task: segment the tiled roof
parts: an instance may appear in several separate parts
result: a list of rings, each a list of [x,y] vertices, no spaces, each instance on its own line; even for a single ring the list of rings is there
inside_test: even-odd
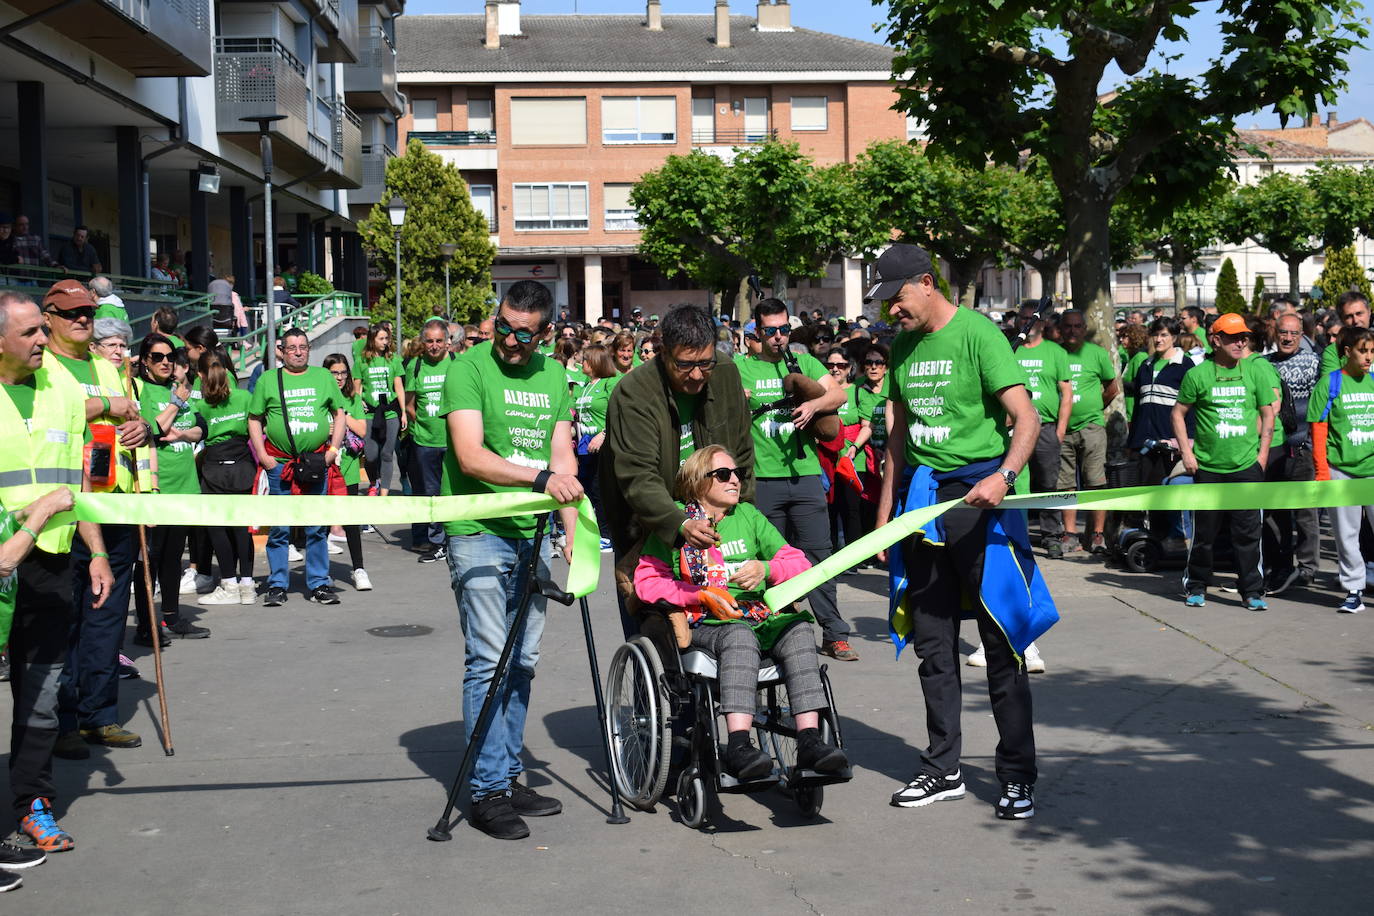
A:
[[[509,73],[514,72],[662,72],[687,71],[757,72],[774,71],[874,71],[876,79],[890,74],[893,51],[883,45],[800,28],[789,32],[757,32],[751,16],[731,16],[731,48],[718,48],[714,42],[714,18],[709,15],[664,15],[662,31],[648,31],[641,15],[524,15],[521,20],[523,36],[502,36],[500,49],[485,49],[485,18],[481,15],[407,15],[396,20],[399,72]]]
[[[1269,133],[1250,130],[1238,130],[1237,134],[1242,141],[1253,144],[1275,159],[1371,159],[1370,153],[1327,147],[1319,147],[1278,138]],[[1238,155],[1242,158],[1247,158],[1249,154],[1238,150]]]

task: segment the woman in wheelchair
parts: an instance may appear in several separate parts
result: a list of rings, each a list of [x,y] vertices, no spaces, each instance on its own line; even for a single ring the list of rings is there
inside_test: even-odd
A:
[[[674,494],[690,518],[708,520],[718,533],[717,545],[710,548],[672,547],[650,534],[634,575],[635,594],[646,604],[663,603],[678,608],[669,615],[680,648],[695,647],[714,653],[718,662],[721,704],[729,735],[723,762],[727,773],[742,781],[764,777],[773,769],[770,756],[751,743],[761,653],[766,650],[784,675],[797,730],[797,767],[827,773],[841,771],[849,765],[843,751],[821,739],[819,711],[828,705],[820,677],[811,614],[797,611],[773,612],[761,601],[763,587],[787,580],[811,566],[801,551],[786,544],[779,532],[754,505],[740,502],[740,473],[727,449],[715,444],[694,452],[678,471]]]

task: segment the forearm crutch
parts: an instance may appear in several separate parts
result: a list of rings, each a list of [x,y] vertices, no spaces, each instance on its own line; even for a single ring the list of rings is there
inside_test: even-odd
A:
[[[613,769],[609,736],[607,725],[604,699],[601,685],[589,607],[587,599],[584,595],[580,600],[580,607],[595,699],[600,733],[605,754],[608,780],[612,801],[611,811],[605,821],[609,824],[627,824],[630,819],[624,813],[617,783]]]

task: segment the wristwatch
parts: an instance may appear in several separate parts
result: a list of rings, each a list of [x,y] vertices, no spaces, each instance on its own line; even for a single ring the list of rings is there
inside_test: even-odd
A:
[[[1009,491],[1014,487],[1018,475],[1017,472],[1005,467],[998,469],[998,474],[1005,482]]]

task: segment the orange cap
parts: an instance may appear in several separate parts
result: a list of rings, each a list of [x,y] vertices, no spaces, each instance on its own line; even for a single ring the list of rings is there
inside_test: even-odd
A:
[[[1220,333],[1232,335],[1239,335],[1251,333],[1244,319],[1241,315],[1233,313],[1220,315],[1209,328],[1209,333]]]

